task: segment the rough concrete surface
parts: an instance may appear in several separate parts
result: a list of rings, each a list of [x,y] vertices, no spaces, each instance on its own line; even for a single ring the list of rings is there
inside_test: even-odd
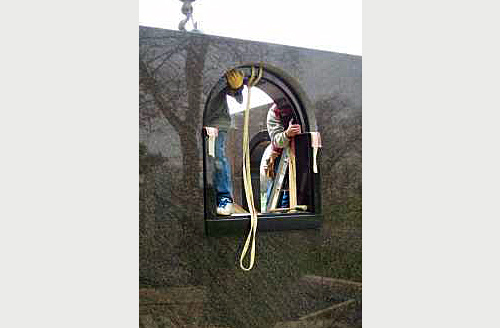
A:
[[[145,27],[140,27],[139,55],[140,201],[140,327],[281,327],[284,322],[293,322],[298,328],[308,324],[300,318],[347,301],[345,296],[326,286],[310,284],[302,278],[309,275],[361,282],[361,101],[362,57],[287,46]],[[306,104],[310,113],[311,131],[321,131],[323,146],[319,156],[323,221],[322,229],[258,233],[257,238],[256,266],[248,273],[239,269],[239,257],[246,235],[214,237],[204,235],[203,133],[203,115],[208,94],[227,69],[248,63],[260,63],[278,69],[299,91],[299,97],[307,98]],[[356,306],[342,319],[322,318],[320,323],[309,322],[309,327],[361,327],[361,306]]]

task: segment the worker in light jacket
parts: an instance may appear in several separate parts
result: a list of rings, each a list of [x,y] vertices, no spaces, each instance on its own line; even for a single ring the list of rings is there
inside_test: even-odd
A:
[[[289,103],[284,103],[279,106],[275,103],[270,108],[267,115],[267,130],[270,137],[272,150],[266,162],[265,168],[267,176],[271,179],[275,177],[283,149],[289,147],[291,138],[301,133],[301,128],[299,124],[296,124],[297,120],[294,116],[293,109]],[[278,203],[278,207],[284,208],[289,207],[289,197],[288,190],[284,190],[283,194]],[[268,185],[267,198],[269,200],[272,187],[272,183]]]

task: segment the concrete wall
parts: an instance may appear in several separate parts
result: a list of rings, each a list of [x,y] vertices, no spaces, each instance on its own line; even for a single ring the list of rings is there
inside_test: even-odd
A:
[[[361,224],[348,225],[349,211],[353,199],[361,200],[361,57],[286,46],[152,28],[140,27],[140,57],[139,105],[140,141],[144,150],[140,157],[140,287],[157,289],[187,286],[203,288],[206,301],[199,321],[226,327],[267,327],[276,322],[289,320],[301,312],[313,310],[319,301],[298,287],[301,276],[311,273],[330,276],[337,271],[342,278],[361,281]],[[210,90],[227,69],[239,65],[260,62],[276,68],[289,78],[308,100],[307,105],[315,115],[315,126],[310,129],[321,131],[323,143],[320,159],[324,221],[323,230],[311,230],[258,233],[256,265],[251,272],[243,272],[239,267],[239,255],[246,236],[212,238],[204,236],[202,125],[204,107]],[[350,227],[344,236],[336,238],[336,221]],[[346,207],[347,212],[338,210]]]

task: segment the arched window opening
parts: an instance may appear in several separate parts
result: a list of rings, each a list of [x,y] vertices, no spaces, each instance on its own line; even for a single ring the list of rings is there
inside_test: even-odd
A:
[[[254,203],[259,215],[259,230],[272,230],[314,228],[319,226],[319,177],[312,170],[313,161],[312,157],[310,129],[308,122],[308,112],[298,95],[282,78],[265,69],[261,81],[251,90],[249,134],[250,166]],[[244,193],[242,159],[242,148],[244,121],[244,111],[248,94],[245,79],[242,86],[236,91],[230,88],[225,74],[213,88],[207,100],[204,115],[204,154],[205,220],[208,234],[224,234],[232,230],[239,230],[247,226],[250,214]],[[281,147],[271,141],[269,127],[286,130],[289,124],[300,125],[300,134],[288,139],[293,141],[293,153],[290,149],[292,141]],[[289,178],[292,153],[294,154],[296,175],[295,183],[290,184]],[[274,162],[274,169],[270,170],[270,153],[281,151]],[[250,67],[243,66],[238,68],[246,77],[250,76]],[[227,202],[231,203],[231,210],[227,212],[222,211]],[[292,196],[297,198],[291,202]]]

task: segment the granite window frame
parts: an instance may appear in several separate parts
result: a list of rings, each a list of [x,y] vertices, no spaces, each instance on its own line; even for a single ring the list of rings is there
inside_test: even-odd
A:
[[[309,168],[310,174],[313,211],[293,213],[258,213],[258,231],[296,230],[307,229],[317,229],[321,227],[322,216],[321,205],[321,194],[319,160],[317,173],[312,172],[312,157],[308,159],[311,163]],[[205,232],[207,236],[213,236],[237,234],[241,234],[248,230],[250,223],[250,213],[240,214],[229,216],[217,216],[215,209],[215,195],[211,182],[207,177],[208,161],[208,137],[204,128],[202,129],[203,143],[203,172],[204,194],[204,210]],[[261,81],[256,86],[268,94],[266,84],[281,90],[291,105],[304,133],[316,131],[316,123],[312,106],[306,94],[297,82],[284,72],[276,68],[265,65]],[[250,157],[254,154],[256,148],[268,132],[264,130],[250,137]],[[251,75],[251,64],[236,67],[244,72],[246,77]],[[205,126],[206,114],[209,110],[209,101],[206,102],[204,110],[203,126]],[[211,92],[224,87],[219,80],[218,84],[212,87]],[[275,99],[271,94],[270,96],[274,101]]]

